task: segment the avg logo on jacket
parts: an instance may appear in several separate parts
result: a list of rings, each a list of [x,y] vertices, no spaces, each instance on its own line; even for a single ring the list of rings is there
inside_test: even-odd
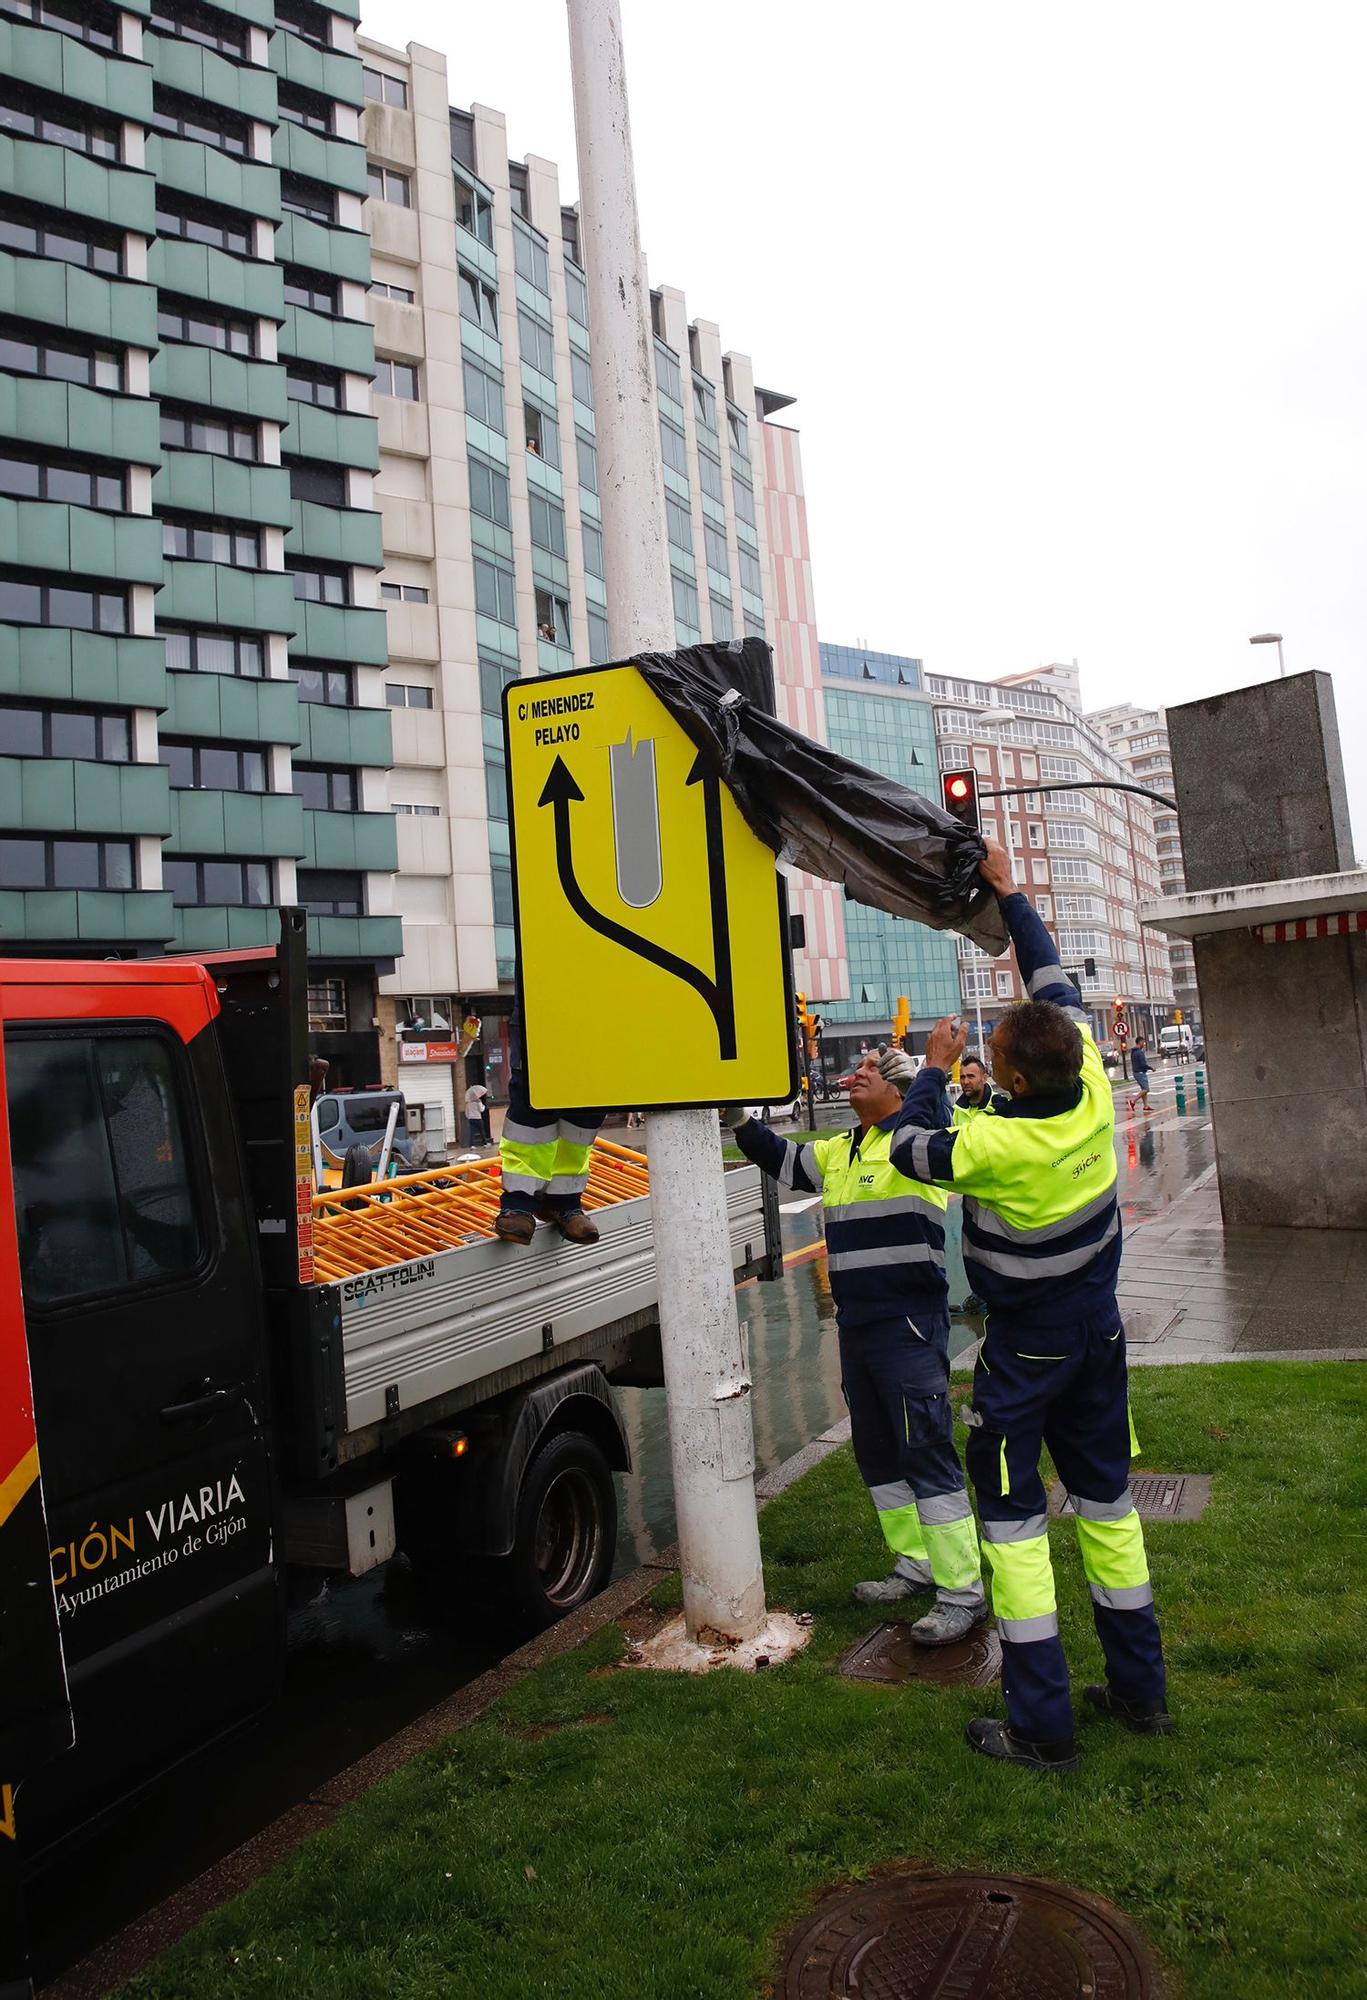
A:
[[[871,1174],[860,1175],[859,1182],[860,1187],[872,1187],[875,1183],[875,1176]]]

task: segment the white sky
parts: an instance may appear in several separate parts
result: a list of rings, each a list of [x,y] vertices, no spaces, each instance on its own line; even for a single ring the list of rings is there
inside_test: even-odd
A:
[[[862,0],[839,11],[804,0],[622,0],[642,223],[653,281],[683,286],[692,314],[720,322],[724,344],[752,354],[759,382],[798,396],[821,636],[921,656],[932,670],[990,676],[1078,657],[1089,707],[1129,697],[1171,704],[1276,674],[1275,648],[1249,649],[1249,633],[1281,630],[1289,668],[1332,672],[1357,830],[1367,840],[1367,267],[1360,231],[1367,148],[1360,82],[1367,69],[1367,8],[1322,0],[1151,0],[1143,8],[1021,0]],[[362,32],[444,49],[455,103],[484,102],[506,112],[511,155],[555,158],[567,201],[576,184],[564,0],[507,0],[480,10],[423,0],[368,0]]]

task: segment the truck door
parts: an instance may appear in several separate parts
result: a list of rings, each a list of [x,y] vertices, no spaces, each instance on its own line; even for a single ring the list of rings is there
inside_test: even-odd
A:
[[[260,1285],[237,1148],[212,1021],[212,989],[199,973],[199,1032],[187,1036],[182,1003],[178,1023],[136,1017],[154,991],[104,989],[99,1011],[132,1007],[135,1017],[30,1022],[6,1026],[4,1057],[20,1268],[56,1590],[75,1721],[75,1751],[35,1782],[35,1808],[46,1827],[122,1793],[270,1698],[282,1664],[283,1620],[273,1549]]]

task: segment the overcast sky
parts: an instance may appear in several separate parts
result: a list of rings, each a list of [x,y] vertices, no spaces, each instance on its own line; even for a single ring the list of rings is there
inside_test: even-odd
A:
[[[1150,0],[1142,9],[1030,0],[816,6],[805,0],[622,0],[643,230],[653,280],[682,286],[692,314],[720,322],[724,344],[751,353],[759,382],[797,395],[822,636],[922,656],[931,670],[990,676],[1077,657],[1089,707],[1135,696],[1172,704],[1276,673],[1276,648],[1249,648],[1250,633],[1281,630],[1290,672],[1316,666],[1333,673],[1359,846],[1367,846],[1367,388],[1367,267],[1361,225],[1367,146],[1360,82],[1367,71],[1367,9],[1344,4]],[[367,0],[362,30],[394,44],[417,40],[446,51],[453,100],[503,109],[513,158],[535,151],[558,161],[567,200],[576,183],[564,0],[509,0],[481,11],[423,0]]]

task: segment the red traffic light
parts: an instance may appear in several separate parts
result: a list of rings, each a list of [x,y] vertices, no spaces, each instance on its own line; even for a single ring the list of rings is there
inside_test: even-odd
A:
[[[942,798],[945,812],[977,832],[980,824],[976,771],[969,769],[942,772]]]

